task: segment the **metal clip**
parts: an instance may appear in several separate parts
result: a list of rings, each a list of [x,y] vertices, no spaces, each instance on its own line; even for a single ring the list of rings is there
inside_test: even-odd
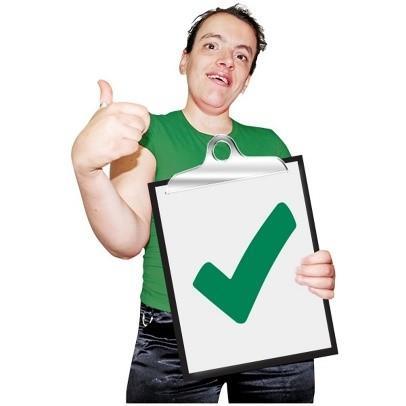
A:
[[[149,312],[150,318],[146,324],[145,317],[145,312],[143,312],[142,319],[142,323],[144,327],[148,326],[153,320],[153,316],[151,312],[150,314]]]

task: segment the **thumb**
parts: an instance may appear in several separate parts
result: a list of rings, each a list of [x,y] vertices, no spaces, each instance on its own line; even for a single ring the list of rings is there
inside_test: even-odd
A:
[[[102,79],[97,82],[99,86],[100,90],[100,105],[102,106],[103,103],[108,105],[112,103],[113,99],[113,93],[112,88],[108,82]]]

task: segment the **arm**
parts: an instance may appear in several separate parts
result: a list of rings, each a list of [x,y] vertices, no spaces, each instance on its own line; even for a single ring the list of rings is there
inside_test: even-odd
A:
[[[148,129],[151,120],[148,111],[144,106],[132,103],[112,103],[112,87],[105,81],[99,81],[101,108],[93,116],[75,140],[72,149],[72,161],[87,217],[96,236],[106,249],[115,256],[128,259],[138,254],[148,241],[151,210],[148,195],[147,183],[154,179],[156,164],[155,159],[151,152],[138,144],[142,136]],[[111,165],[111,180],[106,176],[102,169],[107,164]]]
[[[110,170],[110,180],[101,169],[88,173],[75,170],[77,180],[88,220],[96,236],[105,248],[113,255],[120,258],[127,259],[134,257],[139,253],[148,241],[151,216],[151,209],[147,184],[154,179],[156,163],[152,153],[140,145],[138,150],[133,154],[119,158],[111,163]]]

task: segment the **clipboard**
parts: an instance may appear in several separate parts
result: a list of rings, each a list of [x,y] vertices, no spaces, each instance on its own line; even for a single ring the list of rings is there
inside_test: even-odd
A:
[[[208,142],[205,160],[201,165],[176,174],[170,179],[153,182],[148,184],[181,364],[184,380],[214,377],[277,365],[303,361],[338,353],[329,302],[314,295],[294,281],[296,267],[304,256],[319,249],[302,155],[283,159],[267,156],[244,156],[232,138],[226,135],[216,135]],[[230,149],[230,157],[225,160],[216,159],[214,147],[221,142],[226,143]]]

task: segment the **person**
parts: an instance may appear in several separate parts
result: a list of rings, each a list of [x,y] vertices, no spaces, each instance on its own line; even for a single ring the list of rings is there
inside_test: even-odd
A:
[[[152,114],[142,105],[125,102],[113,102],[112,89],[108,82],[100,79],[100,107],[77,137],[72,147],[72,161],[87,217],[96,236],[107,250],[114,256],[125,259],[134,258],[145,247],[139,328],[127,388],[127,402],[217,402],[222,385],[227,382],[229,402],[313,402],[314,390],[314,369],[313,360],[240,373],[228,376],[184,382],[182,377],[171,315],[147,185],[151,182],[169,178],[174,174],[203,163],[207,143],[215,134],[227,134],[234,138],[243,155],[276,155],[282,158],[289,156],[289,151],[282,141],[272,130],[244,125],[230,117],[230,106],[247,87],[255,68],[258,55],[266,46],[263,30],[248,10],[237,4],[231,7],[209,10],[197,17],[188,33],[187,45],[182,54],[179,66],[180,73],[186,76],[188,88],[187,102],[184,108],[164,115]],[[307,287],[312,293],[329,300],[334,296],[335,271],[329,251],[319,250],[303,259],[297,270],[296,282]],[[110,179],[101,169],[110,163]]]

